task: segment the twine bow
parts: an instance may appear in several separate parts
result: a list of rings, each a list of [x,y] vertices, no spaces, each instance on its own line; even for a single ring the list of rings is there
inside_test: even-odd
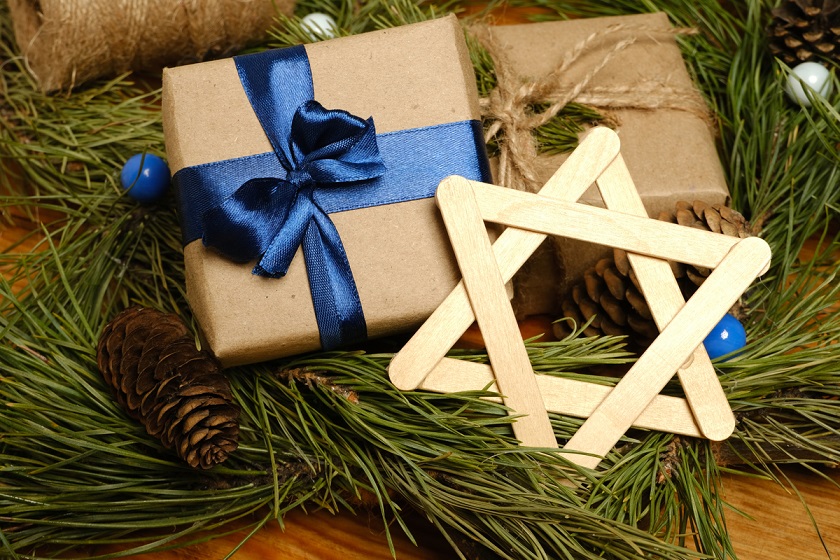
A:
[[[487,98],[481,98],[480,103],[484,123],[490,123],[485,132],[485,143],[497,138],[499,149],[499,168],[497,181],[508,188],[536,192],[542,184],[535,167],[537,148],[533,136],[534,130],[550,121],[572,101],[600,108],[672,109],[690,112],[709,122],[709,112],[704,100],[695,89],[679,88],[657,81],[644,82],[615,87],[591,87],[590,83],[614,57],[644,36],[667,35],[694,35],[698,30],[691,28],[664,29],[652,27],[617,24],[591,34],[576,44],[563,58],[552,72],[540,79],[523,81],[487,26],[476,26],[470,30],[492,57],[496,69],[497,85]],[[614,39],[614,43],[598,62],[572,87],[562,81],[567,73],[581,58],[607,39]],[[548,104],[543,112],[536,112],[534,106]]]

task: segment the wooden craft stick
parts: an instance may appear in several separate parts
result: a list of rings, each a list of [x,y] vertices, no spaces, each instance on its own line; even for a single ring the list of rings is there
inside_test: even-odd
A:
[[[770,260],[770,250],[766,242],[758,238],[747,238],[738,242],[724,259],[670,322],[624,377],[589,417],[564,448],[594,455],[570,454],[569,459],[582,466],[595,468],[603,456],[608,453],[673,376],[673,372],[680,367],[757,276],[768,268]]]
[[[415,389],[476,319],[462,281],[421,327],[390,363],[388,371],[391,382],[401,390]],[[575,201],[591,186],[619,153],[619,141],[617,135],[610,129],[601,127],[591,130],[576,149],[540,191],[544,195]],[[515,229],[506,229],[492,246],[504,281],[509,281],[522,265],[545,239],[545,234]]]
[[[544,403],[548,411],[560,414],[584,418],[591,415],[612,390],[612,387],[582,381],[537,374],[536,379]],[[493,371],[489,365],[448,358],[443,358],[423,381],[418,389],[447,393],[478,390],[487,387],[489,391],[498,392],[493,375]],[[663,395],[657,395],[634,422],[635,427],[668,432],[694,437],[702,437],[700,430],[685,399]],[[496,401],[500,399],[487,398]]]
[[[436,197],[463,279],[470,302],[486,344],[488,356],[500,391],[504,396],[505,404],[517,414],[523,414],[512,425],[514,433],[523,445],[537,447],[557,447],[557,442],[534,375],[527,352],[520,336],[518,327],[484,223],[475,200],[470,182],[463,178],[453,176],[444,180],[438,188]]]
[[[482,217],[487,221],[522,229],[529,229],[550,234],[619,248],[636,253],[712,268],[716,267],[724,257],[740,239],[684,226],[629,214],[582,204],[555,199],[481,183],[475,183],[482,187],[474,189]],[[627,187],[635,192],[632,182]]]
[[[701,343],[695,349],[687,365],[676,371],[696,422],[705,437],[719,442],[729,437],[735,429],[736,420],[713,366],[704,347]],[[685,304],[678,284],[671,268],[666,261],[628,252],[628,258],[647,302],[654,320],[661,332]],[[597,185],[608,210],[647,217],[647,212],[633,182],[622,156],[619,154],[607,170],[598,178]],[[694,249],[693,245],[687,248]]]

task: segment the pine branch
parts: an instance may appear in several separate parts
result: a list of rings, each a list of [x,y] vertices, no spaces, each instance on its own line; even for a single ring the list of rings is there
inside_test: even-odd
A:
[[[187,470],[117,408],[94,366],[95,339],[110,316],[134,303],[180,313],[188,320],[177,220],[170,199],[153,208],[139,208],[120,194],[116,172],[129,155],[147,150],[159,154],[163,143],[157,104],[160,95],[126,76],[59,97],[42,96],[29,78],[9,41],[10,24],[6,12],[0,13],[3,67],[0,114],[0,189],[12,193],[23,181],[24,194],[8,194],[0,203],[43,224],[38,251],[0,255],[5,276],[0,285],[0,541],[5,554],[68,555],[78,544],[114,543],[136,552],[172,546],[173,541],[260,512],[260,525],[299,505],[352,510],[371,494],[384,520],[402,525],[405,504],[420,508],[456,547],[466,538],[503,557],[690,558],[694,554],[678,546],[693,538],[696,549],[717,557],[732,556],[718,485],[720,464],[731,466],[723,451],[707,443],[640,431],[629,433],[597,473],[579,472],[558,453],[537,455],[515,445],[506,411],[480,391],[451,395],[396,391],[384,374],[390,355],[316,354],[276,364],[243,367],[230,372],[235,395],[243,410],[242,445],[232,460],[206,474]],[[819,103],[809,112],[788,104],[779,85],[786,72],[765,53],[763,32],[770,3],[757,0],[726,9],[715,0],[605,3],[521,2],[555,9],[557,17],[606,15],[663,9],[676,24],[701,28],[700,37],[678,38],[695,80],[718,116],[721,152],[736,208],[759,220],[774,251],[773,269],[746,297],[750,344],[736,360],[717,364],[725,390],[741,421],[727,447],[750,469],[770,475],[773,464],[835,465],[840,453],[836,359],[839,336],[837,234],[830,224],[838,209],[838,159],[836,147],[840,138],[836,104]],[[280,19],[267,48],[311,41],[300,25],[300,16],[315,10],[332,14],[344,35],[426,19],[455,6],[378,1],[362,2],[301,1],[295,18]],[[555,343],[528,345],[534,369],[544,374],[589,379],[592,364],[628,364],[621,340],[572,337]],[[577,126],[597,117],[581,108],[571,108],[539,132],[545,151],[569,149]],[[469,43],[482,95],[495,84],[493,66],[473,41]],[[582,424],[580,419],[551,415],[557,437],[565,440]],[[799,251],[813,234],[824,233],[824,249],[801,261]],[[560,483],[572,475],[588,482],[574,491]],[[458,359],[487,360],[481,353],[457,352]],[[20,280],[28,286],[17,294],[11,287]]]

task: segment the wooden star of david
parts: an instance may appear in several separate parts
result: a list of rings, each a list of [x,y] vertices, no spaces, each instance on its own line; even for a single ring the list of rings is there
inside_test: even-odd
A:
[[[501,394],[508,407],[522,416],[513,423],[514,433],[524,446],[558,447],[547,411],[587,418],[564,449],[577,452],[568,457],[582,466],[594,468],[631,426],[720,440],[727,438],[734,429],[735,419],[702,342],[705,337],[753,281],[767,270],[771,258],[768,244],[757,238],[740,239],[649,219],[619,151],[618,136],[608,128],[593,129],[538,194],[523,193],[454,176],[441,182],[436,197],[464,279],[389,364],[389,378],[400,390],[423,389],[441,392],[476,390],[488,386]],[[615,387],[534,374],[504,286],[549,234],[625,249],[661,334]],[[447,352],[475,319],[483,335],[490,362],[489,366],[445,358]],[[715,269],[688,302],[684,300],[666,259]],[[607,210],[575,202],[596,181]],[[683,399],[659,394],[676,372],[687,398]],[[484,220],[509,226],[491,246]]]

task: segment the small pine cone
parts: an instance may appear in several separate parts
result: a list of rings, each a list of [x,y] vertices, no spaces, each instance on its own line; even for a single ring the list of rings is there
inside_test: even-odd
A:
[[[593,267],[585,272],[583,282],[574,285],[569,296],[561,304],[564,317],[573,319],[579,327],[592,318],[591,324],[583,331],[587,336],[610,335],[627,335],[629,341],[640,348],[648,346],[659,334],[648,306],[640,290],[636,276],[629,267],[625,274],[617,269],[613,260],[604,257]],[[559,338],[567,336],[570,332],[568,323],[563,320],[554,324],[554,334]]]
[[[145,308],[135,307],[122,312],[105,327],[99,341],[97,352],[98,367],[119,403],[129,415],[143,424],[149,434],[157,438],[191,466],[207,469],[224,461],[238,447],[239,409],[234,402],[230,386],[218,363],[212,356],[196,348],[192,335],[184,324],[176,315]]]
[[[768,29],[769,39],[769,48],[772,54],[791,66],[799,63],[823,57],[840,63],[840,0],[784,0],[779,6],[771,11],[773,19]]]
[[[631,266],[626,252],[620,249],[613,249],[613,259],[605,258],[584,273],[583,281],[573,286],[569,296],[561,304],[564,318],[572,318],[579,327],[594,316],[590,325],[583,333],[589,336],[600,335],[624,335],[628,337],[629,344],[637,350],[644,350],[658,335],[658,330]],[[750,225],[740,213],[721,205],[709,205],[701,201],[696,201],[692,204],[679,200],[673,213],[664,212],[658,216],[660,220],[741,238],[749,237]],[[712,272],[708,269],[669,261],[684,298],[688,299]],[[561,321],[554,324],[554,333],[559,339],[571,333],[567,322]]]
[[[685,201],[677,202],[674,213],[663,212],[658,216],[659,220],[740,238],[750,237],[751,228],[744,216],[728,207],[718,204],[710,205],[698,200],[691,204]],[[684,297],[690,297],[711,273],[711,269],[669,261],[675,276],[680,284]],[[618,267],[624,269],[629,269],[629,264],[625,251],[615,250],[614,255]],[[691,281],[695,286],[686,285],[685,278]]]

